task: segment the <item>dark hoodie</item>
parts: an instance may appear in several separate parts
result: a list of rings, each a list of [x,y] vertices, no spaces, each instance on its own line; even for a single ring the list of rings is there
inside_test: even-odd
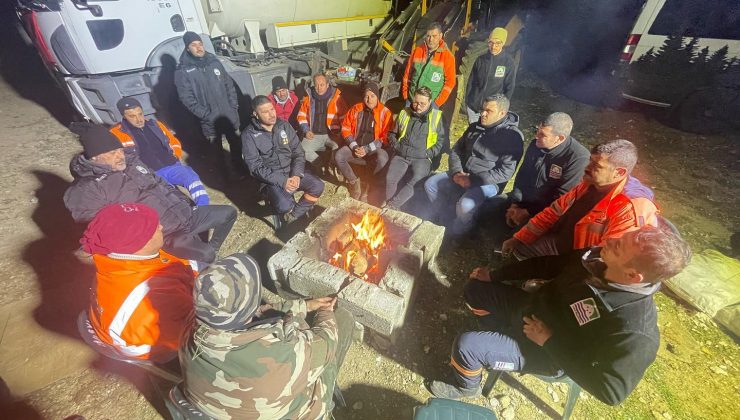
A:
[[[479,181],[484,185],[495,185],[507,182],[514,175],[517,165],[523,154],[523,135],[518,128],[519,116],[512,112],[508,112],[506,116],[499,122],[488,127],[482,126],[479,121],[470,125],[462,136],[455,144],[449,155],[449,172],[451,176],[459,172],[469,173],[474,182]]]
[[[217,120],[224,117],[237,129],[239,125],[238,108],[238,101],[236,91],[233,82],[223,66],[216,56],[208,52],[201,58],[194,57],[186,49],[181,55],[179,64],[175,73],[175,83],[180,100],[189,111],[201,120],[205,132],[213,128]]]
[[[303,177],[305,166],[305,156],[298,137],[294,129],[286,121],[278,119],[271,132],[264,129],[257,119],[253,118],[251,122],[243,131],[241,136],[243,157],[251,175],[263,183],[283,187],[289,177],[296,176]]]
[[[632,391],[641,379],[645,371],[655,359],[660,339],[657,324],[657,312],[652,296],[659,288],[659,284],[640,287],[615,287],[603,278],[603,263],[599,257],[600,248],[596,247],[587,250],[575,251],[565,255],[533,258],[506,266],[491,273],[492,279],[519,281],[535,278],[552,280],[532,295],[530,306],[511,316],[513,331],[521,332],[523,315],[533,314],[548,326],[553,335],[543,345],[547,360],[542,360],[542,352],[537,353],[540,360],[531,360],[538,368],[549,364],[552,371],[560,369],[585,390],[604,403],[614,405],[621,403]],[[601,264],[602,270],[592,269]]]

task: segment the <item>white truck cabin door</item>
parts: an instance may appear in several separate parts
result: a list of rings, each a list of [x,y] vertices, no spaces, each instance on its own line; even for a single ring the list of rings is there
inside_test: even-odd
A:
[[[177,0],[62,0],[61,11],[65,25],[80,53],[90,74],[100,74],[129,71],[144,68],[151,52],[160,44],[174,37],[180,37],[188,29],[199,31],[199,25],[192,25],[193,17],[184,16]]]

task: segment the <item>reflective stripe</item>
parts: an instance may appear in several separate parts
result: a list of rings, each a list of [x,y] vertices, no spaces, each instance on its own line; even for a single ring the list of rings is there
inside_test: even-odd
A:
[[[131,291],[122,304],[117,312],[110,325],[108,332],[116,346],[122,353],[133,356],[140,356],[149,353],[151,349],[151,345],[146,344],[140,345],[129,345],[121,336],[121,335],[129,320],[141,302],[146,296],[150,289],[148,283],[148,279],[138,285]]]
[[[191,198],[194,199],[201,196],[206,195],[207,195],[207,192],[204,190],[199,190],[192,193],[191,194]]]
[[[453,367],[456,370],[461,374],[468,377],[472,377],[480,375],[482,372],[482,368],[481,368],[474,370],[470,370],[466,369],[461,366],[455,361],[454,357],[451,357],[451,362],[450,363]]]
[[[429,149],[433,147],[437,142],[438,137],[437,128],[441,119],[442,112],[433,108],[430,113],[426,143],[426,148]],[[401,129],[399,140],[400,141],[405,137],[406,131],[411,118],[404,108],[399,114],[398,118]]]
[[[135,145],[136,144],[132,141],[126,141],[121,144],[125,147],[130,147]]]
[[[202,187],[202,185],[203,185],[201,181],[196,181],[188,185],[187,189],[190,190],[192,190],[196,188],[197,187]]]

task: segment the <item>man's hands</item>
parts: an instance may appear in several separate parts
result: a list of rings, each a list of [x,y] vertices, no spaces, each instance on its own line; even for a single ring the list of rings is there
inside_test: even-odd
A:
[[[356,157],[361,158],[365,156],[366,156],[367,152],[363,146],[358,146],[353,149],[353,152]]]
[[[524,321],[523,332],[528,338],[539,346],[543,346],[552,335],[552,333],[548,326],[534,315],[530,317],[525,316],[523,319]]]
[[[309,131],[305,133],[305,139],[312,140],[314,137],[314,133],[311,131]]]
[[[469,277],[472,279],[478,280],[484,282],[491,282],[490,271],[485,267],[477,267],[471,272]]]
[[[502,249],[501,247],[502,256],[507,258],[512,256],[513,253],[516,247],[520,242],[519,240],[513,237],[502,243]]]
[[[337,298],[328,296],[326,297],[311,299],[306,301],[307,311],[309,312],[317,310],[327,310],[332,311],[335,309]]]
[[[513,227],[521,226],[525,224],[531,216],[527,210],[523,208],[520,208],[517,204],[513,204],[506,210],[506,222],[508,226]]]
[[[296,176],[291,176],[293,177],[290,177],[286,180],[285,189],[288,193],[292,193],[295,192],[298,188],[300,184],[300,177]]]
[[[470,187],[471,183],[470,178],[470,174],[462,172],[459,172],[453,175],[453,182],[456,182],[455,183],[463,188],[467,189]]]

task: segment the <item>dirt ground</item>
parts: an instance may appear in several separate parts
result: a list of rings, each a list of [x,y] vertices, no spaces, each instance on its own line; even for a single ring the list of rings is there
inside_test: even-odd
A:
[[[140,371],[104,360],[89,349],[76,334],[75,317],[85,307],[93,269],[73,255],[82,228],[74,224],[63,205],[61,196],[71,181],[68,160],[81,149],[74,135],[65,127],[74,116],[61,91],[55,88],[34,52],[22,47],[7,16],[3,16],[0,34],[5,41],[0,56],[0,114],[1,137],[0,270],[5,275],[0,294],[0,376],[5,389],[0,389],[0,417],[19,419],[61,419],[76,413],[91,419],[146,419],[167,418],[160,396]],[[680,228],[696,252],[708,248],[727,251],[730,235],[740,229],[739,136],[699,136],[675,130],[637,110],[601,109],[569,100],[548,90],[541,81],[524,76],[520,78],[512,108],[522,117],[520,126],[530,139],[533,125],[549,112],[566,111],[575,119],[574,136],[587,145],[622,136],[635,142],[642,152],[636,175],[653,188],[666,216]],[[389,351],[380,351],[367,343],[354,343],[338,378],[349,407],[336,410],[337,419],[410,419],[413,408],[431,397],[421,384],[424,378],[442,374],[448,367],[449,350],[456,333],[474,325],[461,303],[461,289],[471,268],[489,263],[488,240],[474,249],[454,249],[439,256],[434,271],[422,279],[417,300],[399,342]],[[740,413],[740,352],[737,344],[708,318],[662,293],[657,295],[662,342],[657,359],[633,394],[619,407],[608,407],[582,392],[573,417],[579,419],[732,419]],[[245,249],[264,262],[288,237],[276,237],[266,222],[252,182],[245,180],[224,185],[216,170],[199,161],[185,143],[193,157],[189,162],[201,173],[215,203],[232,203],[240,209],[239,218],[223,249],[225,254]],[[492,408],[500,418],[540,419],[562,410],[566,396],[564,387],[548,385],[527,376],[514,375],[497,385],[492,399],[477,398],[469,402]],[[346,189],[329,186],[319,205],[328,207],[346,195]],[[514,388],[521,383],[532,392],[526,397]]]

